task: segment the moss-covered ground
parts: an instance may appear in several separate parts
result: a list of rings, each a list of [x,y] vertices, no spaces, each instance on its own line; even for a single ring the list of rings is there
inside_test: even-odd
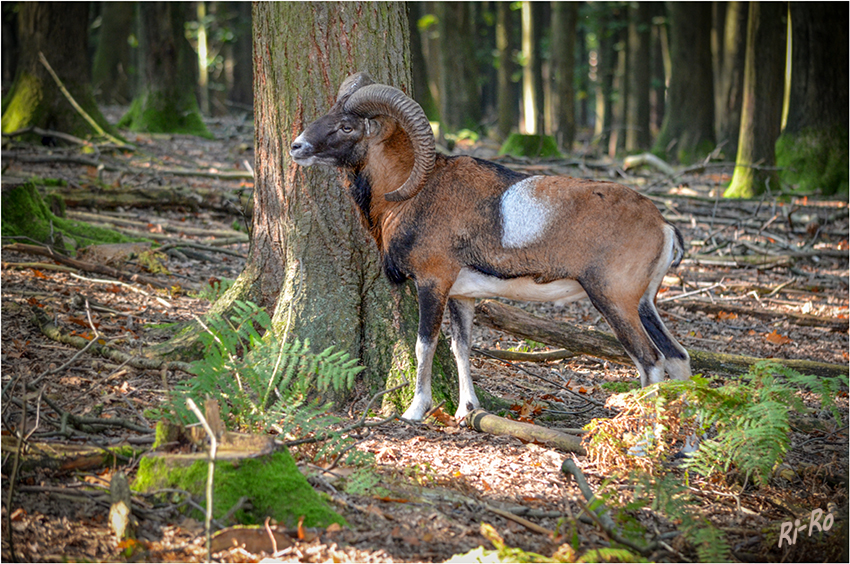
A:
[[[287,527],[295,527],[300,517],[304,517],[304,526],[327,526],[333,523],[345,524],[345,520],[330,508],[322,497],[313,489],[299,470],[288,451],[279,451],[269,455],[232,461],[216,461],[214,477],[214,502],[213,517],[223,517],[244,495],[250,498],[250,507],[237,510],[233,517],[242,524],[261,524],[268,515]],[[146,457],[141,460],[133,489],[145,492],[166,488],[184,489],[200,499],[204,498],[209,463],[205,460],[197,460],[188,465],[162,457]]]
[[[49,206],[37,190],[37,185],[33,180],[9,190],[4,190],[0,207],[0,216],[2,220],[0,231],[4,237],[26,237],[32,240],[53,245],[72,253],[78,248],[92,244],[129,242],[135,240],[113,230],[97,227],[81,222],[67,219],[54,214],[51,208],[60,213],[64,206],[52,200]]]
[[[118,127],[125,128],[135,131],[154,133],[167,133],[190,134],[205,138],[213,138],[203,121],[194,96],[181,96],[177,95],[169,96],[162,93],[148,92],[135,98],[127,112],[118,123]]]

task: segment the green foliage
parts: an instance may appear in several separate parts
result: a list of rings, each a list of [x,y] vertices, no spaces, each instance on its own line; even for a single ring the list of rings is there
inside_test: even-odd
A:
[[[705,518],[696,516],[693,500],[686,489],[675,476],[669,474],[657,479],[645,473],[635,476],[637,483],[634,495],[635,500],[651,500],[653,510],[661,512],[670,520],[678,523],[677,528],[694,547],[701,562],[723,562],[729,560],[730,548],[724,533]]]
[[[234,283],[236,279],[229,279],[225,278],[212,281],[208,284],[203,285],[197,293],[196,297],[200,299],[206,300],[212,303],[216,302]]]
[[[627,381],[625,382],[606,382],[601,384],[600,387],[605,390],[614,393],[623,393],[639,389],[641,385],[635,381]]]
[[[264,432],[277,425],[288,427],[307,426],[309,422],[320,418],[326,426],[324,413],[327,409],[310,392],[323,392],[332,389],[339,391],[352,386],[355,375],[364,368],[356,366],[357,359],[351,359],[345,352],[334,352],[331,347],[317,354],[310,352],[309,343],[297,341],[281,343],[270,330],[271,320],[266,312],[253,303],[236,301],[229,315],[210,314],[205,321],[205,331],[200,338],[205,350],[203,358],[192,363],[193,378],[179,384],[170,405],[182,423],[194,420],[185,404],[185,397],[191,397],[197,404],[208,396],[221,399],[222,418],[231,428]]]
[[[746,376],[750,380],[741,382],[733,381],[718,387],[710,387],[710,381],[703,378],[695,378],[685,384],[685,393],[698,407],[703,429],[715,426],[718,434],[713,438],[702,440],[698,451],[686,461],[686,467],[707,475],[721,469],[726,472],[732,465],[762,486],[769,481],[773,468],[782,462],[790,444],[789,412],[793,410],[802,412],[806,409],[797,393],[800,387],[805,387],[820,398],[822,408],[830,411],[837,422],[841,425],[841,415],[833,400],[842,385],[847,386],[847,378],[834,378],[805,375],[772,362],[761,362],[754,365]]]

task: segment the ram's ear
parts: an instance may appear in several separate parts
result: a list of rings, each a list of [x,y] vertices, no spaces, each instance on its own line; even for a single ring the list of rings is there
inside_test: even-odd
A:
[[[381,121],[374,119],[365,119],[365,130],[367,138],[372,138],[380,135],[383,129]]]

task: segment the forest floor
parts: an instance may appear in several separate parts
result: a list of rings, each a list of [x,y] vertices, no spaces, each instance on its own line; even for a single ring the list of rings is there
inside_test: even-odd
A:
[[[210,122],[215,141],[183,136],[128,134],[138,151],[82,155],[79,147],[39,148],[3,139],[3,191],[31,177],[64,180],[68,216],[159,237],[163,243],[194,242],[202,247],[179,247],[163,261],[171,275],[155,274],[172,292],[105,277],[4,248],[2,255],[2,381],[3,389],[2,560],[7,561],[202,561],[205,555],[203,524],[176,511],[145,512],[135,544],[117,543],[108,524],[110,478],[119,470],[133,478],[139,460],[88,468],[81,460],[67,467],[21,466],[9,506],[10,469],[15,458],[12,436],[20,426],[25,404],[29,441],[54,446],[150,445],[153,436],[133,429],[154,427],[146,412],[162,404],[168,389],[188,375],[176,370],[138,368],[49,339],[32,320],[32,309],[47,311],[61,333],[91,339],[92,325],[108,346],[132,355],[169,337],[160,327],[201,317],[209,308],[210,281],[236,278],[247,254],[246,219],[238,210],[252,186],[249,178],[214,176],[217,171],[246,171],[253,162],[253,131],[248,121],[228,117]],[[293,541],[275,554],[260,554],[250,546],[215,553],[217,561],[442,561],[492,543],[482,535],[481,523],[492,524],[507,546],[550,556],[564,543],[574,542],[579,554],[611,545],[609,535],[594,523],[579,519],[585,501],[576,484],[560,471],[564,457],[573,457],[595,492],[606,491],[606,504],[626,504],[635,486],[605,460],[566,454],[544,446],[436,422],[414,426],[395,420],[374,428],[358,448],[372,454],[381,487],[362,494],[345,491],[347,467],[324,473],[304,448],[291,450],[302,470],[351,526],[288,532]],[[767,197],[759,202],[725,201],[719,196],[732,171],[729,162],[689,169],[672,178],[644,169],[624,171],[618,162],[589,154],[558,161],[501,160],[506,166],[536,174],[563,174],[621,182],[649,196],[685,236],[687,254],[681,265],[669,272],[658,301],[666,325],[687,348],[766,358],[809,360],[848,365],[848,202]],[[692,475],[686,489],[695,514],[721,530],[738,561],[847,561],[848,403],[846,390],[835,399],[844,419],[838,426],[802,391],[813,425],[792,424],[790,448],[784,464],[765,485],[742,482],[731,472],[709,481]],[[582,395],[604,405],[616,383],[635,382],[636,369],[583,355],[544,363],[499,361],[479,354],[472,360],[475,385],[514,404],[515,415],[555,428],[581,428],[593,418],[613,418],[618,409],[586,402]],[[653,561],[696,561],[694,545],[677,532],[683,522],[651,505],[623,510],[656,543],[644,556]],[[561,306],[518,304],[529,312],[588,328],[611,331],[587,301]],[[835,513],[836,528],[810,538],[802,532],[794,545],[778,548],[776,532],[783,521],[806,520],[815,508]],[[475,325],[473,346],[479,349],[527,350],[537,344]],[[150,205],[108,204],[102,185],[130,194],[172,194]],[[128,273],[154,274],[120,256],[80,255]],[[71,429],[61,412],[102,422],[100,431],[85,433]],[[362,394],[341,417],[358,419],[370,398]],[[457,148],[491,159],[496,153],[488,143]],[[24,397],[16,383],[38,384]],[[151,507],[145,497],[133,496],[138,507]],[[578,415],[546,415],[550,407]],[[673,464],[668,471],[681,478],[684,472]],[[100,169],[79,157],[108,165]]]

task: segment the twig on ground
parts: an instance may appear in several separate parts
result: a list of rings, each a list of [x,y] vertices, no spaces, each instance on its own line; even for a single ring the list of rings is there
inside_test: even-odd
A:
[[[196,416],[202,425],[210,440],[210,447],[207,479],[206,488],[206,502],[205,521],[207,561],[211,561],[211,527],[213,504],[213,485],[216,453],[218,441],[216,436],[206,419],[197,406],[191,398],[186,398],[187,405]]]
[[[495,349],[480,350],[472,348],[472,352],[500,360],[523,362],[548,362],[573,358],[576,354],[566,349],[558,349],[549,351],[531,352],[525,352]]]

